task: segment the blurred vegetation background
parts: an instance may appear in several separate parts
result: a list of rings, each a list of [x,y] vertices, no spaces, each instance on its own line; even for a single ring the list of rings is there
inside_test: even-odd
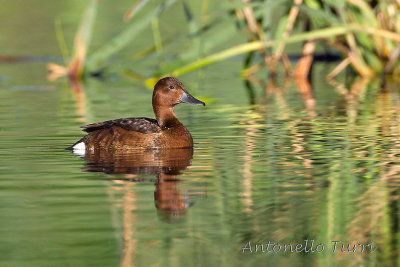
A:
[[[237,71],[246,78],[261,70],[273,76],[281,69],[285,74],[305,78],[310,74],[313,60],[337,60],[336,64],[327,77],[332,78],[349,67],[355,74],[365,77],[384,75],[398,76],[400,69],[398,58],[400,54],[400,1],[392,0],[369,1],[365,0],[330,0],[326,1],[312,0],[263,0],[212,1],[208,0],[197,1],[177,0],[154,1],[144,0],[132,1],[132,6],[124,10],[119,6],[121,17],[107,20],[97,14],[102,10],[103,1],[89,0],[84,11],[72,46],[63,31],[63,22],[60,18],[55,21],[55,32],[64,60],[64,65],[54,64],[47,65],[50,71],[49,79],[53,80],[61,76],[67,75],[74,80],[78,80],[87,75],[104,75],[111,72],[119,72],[137,80],[145,80],[150,87],[161,76],[178,76],[210,64],[223,61],[234,56],[243,55],[243,69]],[[108,33],[103,28],[115,28],[113,35],[101,43],[91,44],[91,40]],[[153,62],[153,68],[145,70],[134,68],[138,61]],[[144,47],[137,47],[137,40],[150,36]],[[176,16],[184,17],[185,25],[174,23]]]

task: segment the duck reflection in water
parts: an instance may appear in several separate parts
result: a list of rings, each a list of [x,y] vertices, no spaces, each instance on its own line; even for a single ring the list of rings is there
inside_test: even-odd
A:
[[[118,152],[99,149],[100,150],[89,151],[83,157],[87,162],[85,170],[91,172],[102,172],[108,174],[122,174],[123,176],[114,177],[111,179],[115,181],[134,182],[146,182],[149,180],[143,179],[136,175],[156,175],[155,190],[154,197],[155,205],[158,210],[161,219],[170,222],[174,222],[182,220],[186,212],[190,205],[188,197],[182,194],[178,187],[179,181],[178,177],[182,171],[191,165],[191,160],[193,156],[193,148],[178,148],[176,149],[160,149],[138,150],[127,150]]]
[[[140,117],[116,119],[82,126],[87,135],[68,148],[87,159],[88,163],[86,169],[90,171],[98,171],[111,174],[157,174],[155,197],[156,207],[164,212],[168,216],[183,214],[188,206],[187,200],[181,194],[177,187],[178,180],[177,175],[188,166],[193,155],[193,139],[190,133],[178,119],[173,108],[180,103],[186,103],[205,106],[205,103],[195,98],[188,92],[180,81],[172,77],[166,77],[161,79],[155,84],[152,97],[152,104],[156,119]]]

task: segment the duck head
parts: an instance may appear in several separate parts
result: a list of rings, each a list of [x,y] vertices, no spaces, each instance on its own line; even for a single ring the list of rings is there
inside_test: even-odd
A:
[[[156,84],[154,88],[152,101],[154,106],[173,107],[180,103],[187,103],[197,105],[201,105],[205,106],[205,103],[195,98],[187,92],[184,86],[180,81],[175,78],[171,77],[167,77],[159,80]]]
[[[152,100],[153,108],[157,120],[159,125],[163,128],[168,128],[180,124],[173,110],[174,106],[180,103],[187,103],[197,105],[201,105],[205,106],[205,103],[195,98],[187,92],[184,86],[180,81],[175,78],[171,77],[167,77],[159,80],[156,84],[154,88]]]

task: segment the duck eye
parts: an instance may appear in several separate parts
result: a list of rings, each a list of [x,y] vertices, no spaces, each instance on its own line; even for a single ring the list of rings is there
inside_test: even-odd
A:
[[[170,88],[168,89],[172,89],[176,88],[172,85],[168,87]]]

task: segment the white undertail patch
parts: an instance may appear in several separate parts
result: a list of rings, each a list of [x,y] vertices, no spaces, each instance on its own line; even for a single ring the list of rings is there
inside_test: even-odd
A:
[[[73,153],[79,156],[84,156],[85,154],[85,144],[84,142],[80,142],[76,144],[72,147],[73,149]]]

